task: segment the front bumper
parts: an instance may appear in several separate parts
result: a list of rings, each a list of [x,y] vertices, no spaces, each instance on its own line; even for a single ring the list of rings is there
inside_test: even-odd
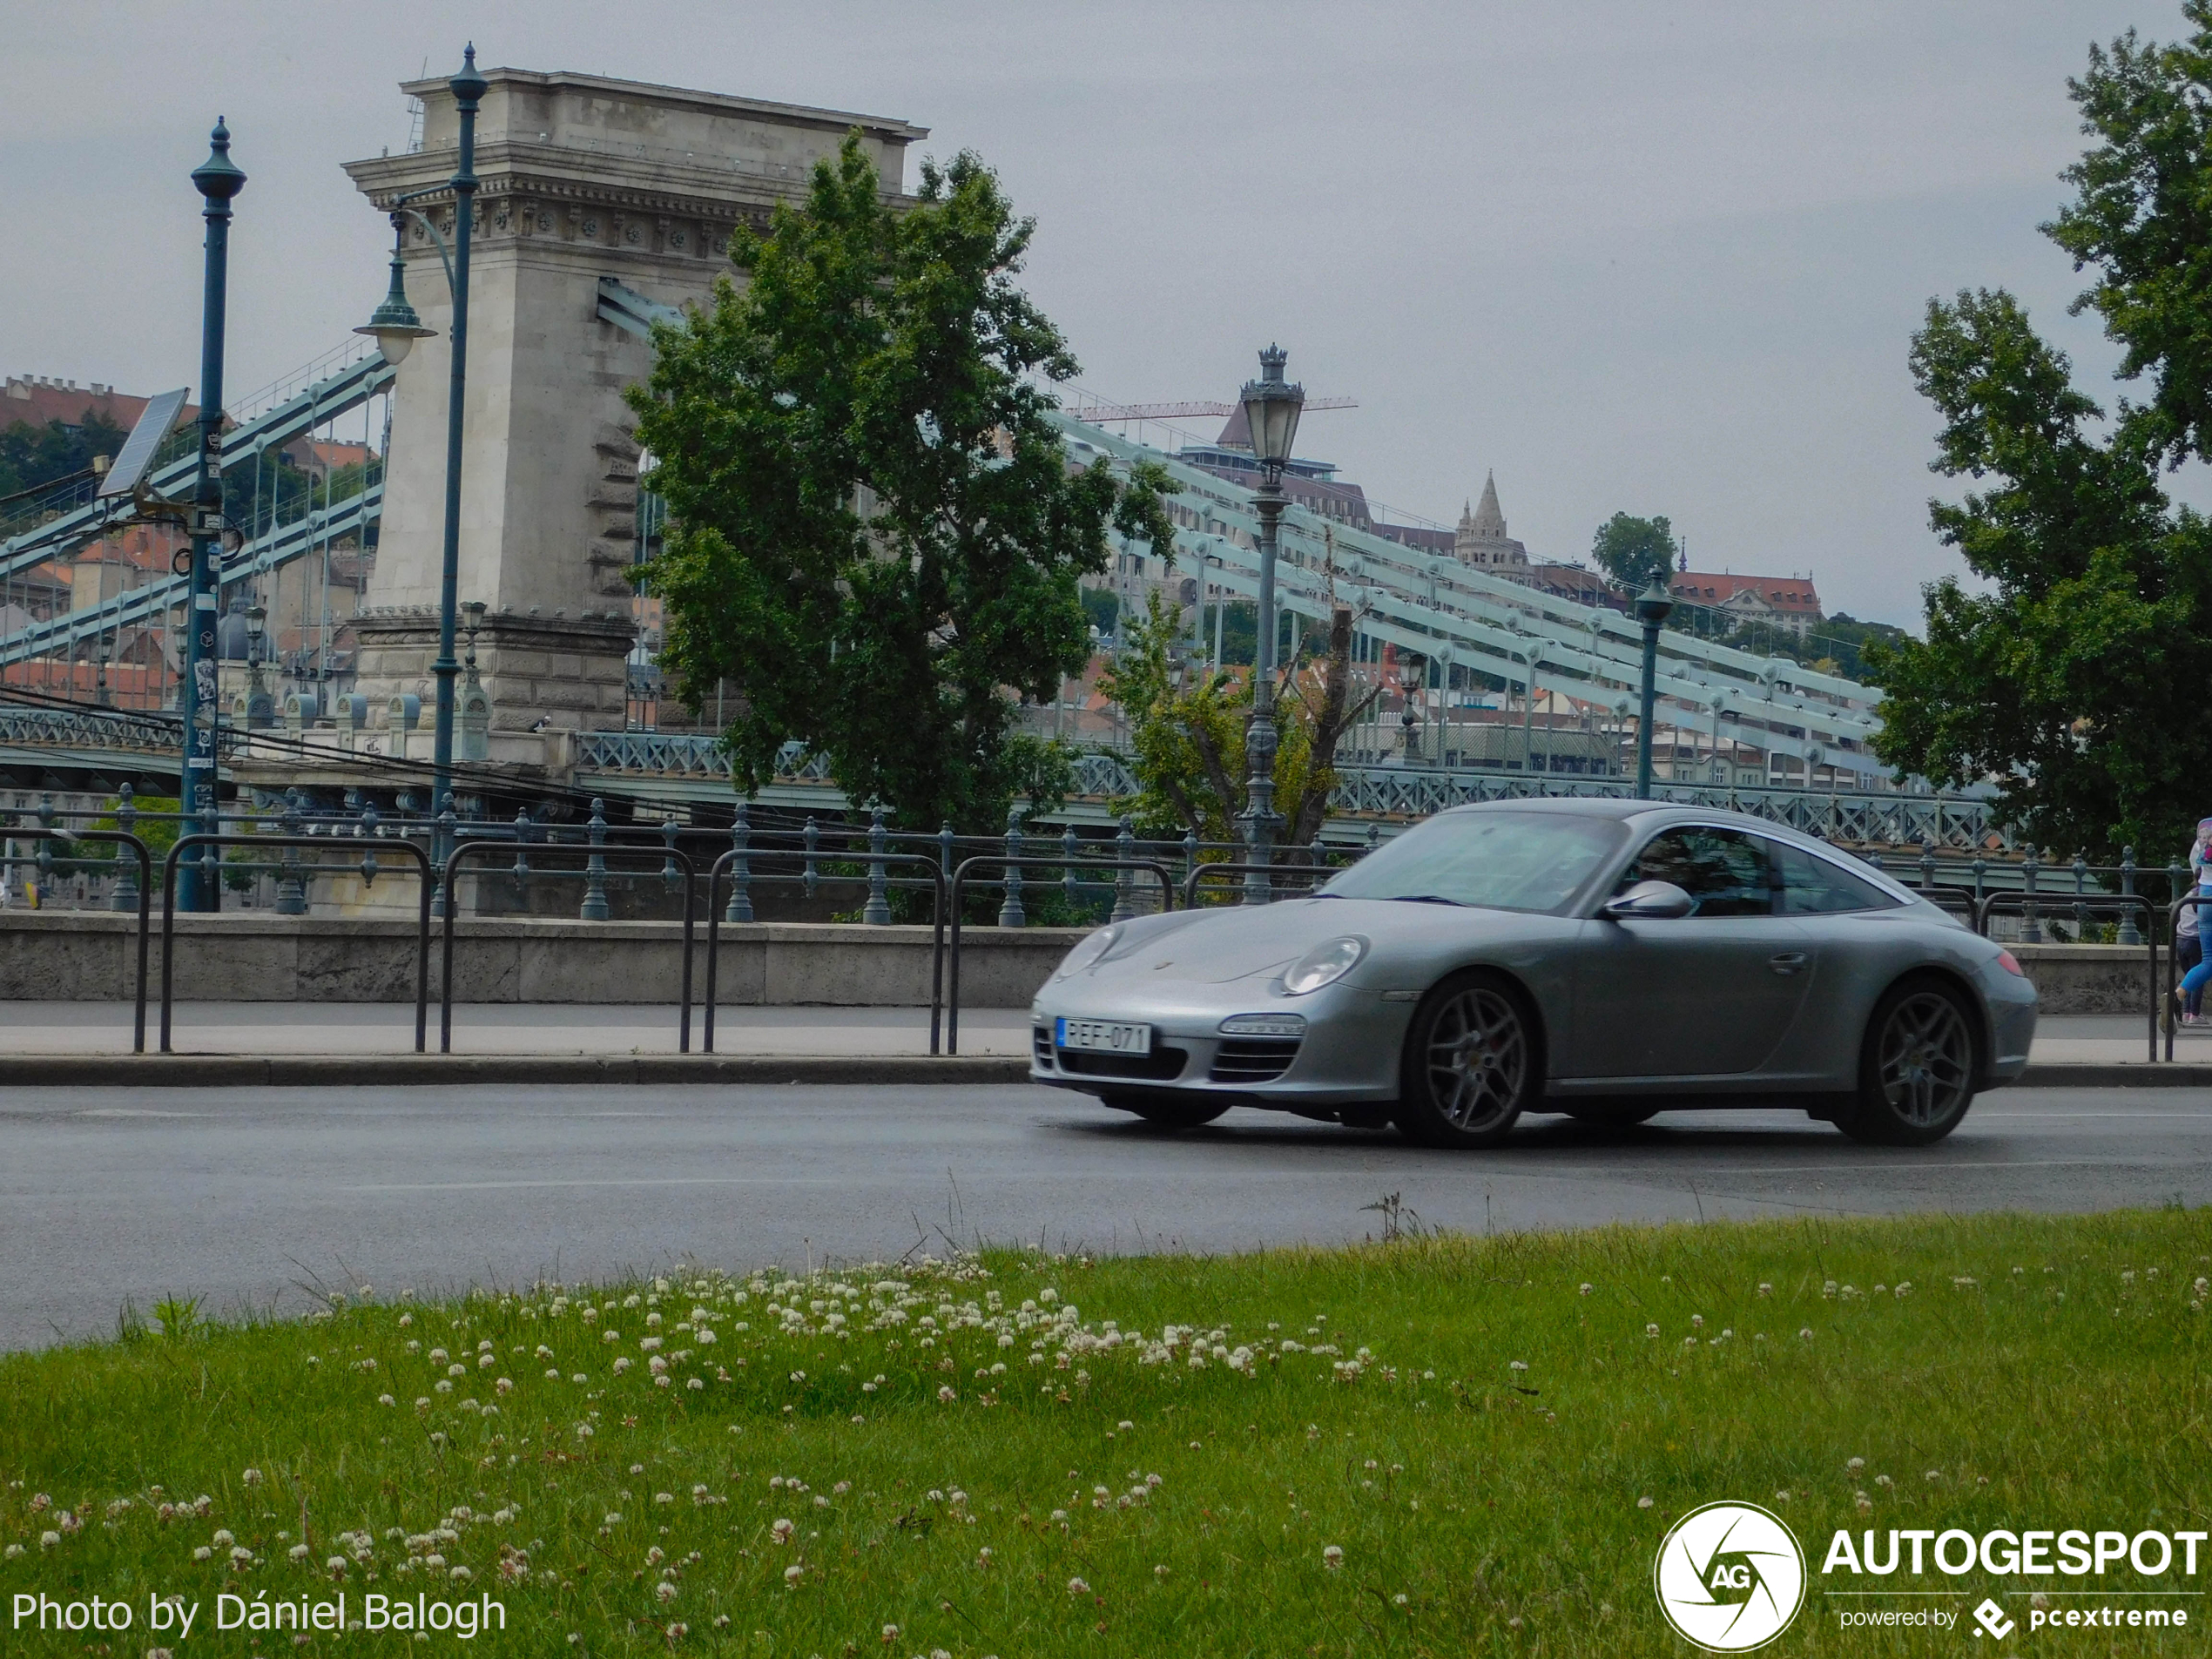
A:
[[[1411,999],[1386,1001],[1382,991],[1341,983],[1299,998],[1270,995],[1254,978],[1217,984],[1180,981],[1135,990],[1116,984],[1098,985],[1080,974],[1045,987],[1032,1008],[1031,1078],[1037,1082],[1095,1094],[1158,1090],[1232,1096],[1239,1104],[1298,1109],[1395,1100],[1398,1094],[1400,1055],[1413,1006]],[[1059,1017],[1142,1022],[1153,1028],[1152,1053],[1143,1057],[1057,1049],[1052,1036]],[[1305,1034],[1296,1038],[1243,1036],[1222,1033],[1221,1022],[1237,1015],[1296,1013],[1305,1020]]]
[[[2039,999],[2033,986],[2026,979],[1998,970],[1986,979],[1985,988],[1990,1016],[1991,1046],[1985,1087],[1994,1087],[2018,1078],[2027,1068],[2038,1020]]]

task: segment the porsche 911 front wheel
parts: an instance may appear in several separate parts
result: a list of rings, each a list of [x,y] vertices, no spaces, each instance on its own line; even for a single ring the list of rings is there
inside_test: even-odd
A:
[[[1521,991],[1501,975],[1474,970],[1453,975],[1433,988],[1417,1010],[1406,1042],[1396,1123],[1408,1138],[1424,1144],[1459,1149],[1495,1145],[1507,1135],[1522,1112],[1541,1096],[1544,1062],[1535,1020]]]

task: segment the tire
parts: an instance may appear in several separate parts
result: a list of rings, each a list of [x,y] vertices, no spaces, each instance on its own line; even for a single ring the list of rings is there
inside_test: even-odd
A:
[[[1900,981],[1884,994],[1871,1014],[1862,1042],[1858,1089],[1848,1109],[1837,1115],[1838,1126],[1857,1141],[1872,1144],[1924,1147],[1939,1142],[1955,1130],[1972,1103],[1979,1076],[1979,1042],[1975,1013],[1962,993],[1939,980],[1919,976]]]
[[[1589,1103],[1562,1108],[1565,1116],[1596,1126],[1623,1128],[1642,1124],[1658,1114],[1662,1106],[1633,1101]]]
[[[1234,1103],[1207,1096],[1139,1094],[1132,1092],[1116,1092],[1101,1096],[1102,1103],[1112,1109],[1129,1112],[1158,1128],[1175,1130],[1192,1129],[1209,1123],[1222,1116]]]
[[[1400,1096],[1393,1117],[1402,1134],[1419,1144],[1471,1150],[1496,1145],[1508,1135],[1521,1115],[1541,1098],[1544,1066],[1539,1028],[1532,1008],[1520,989],[1500,974],[1475,969],[1449,976],[1427,993],[1412,1021],[1401,1063]]]

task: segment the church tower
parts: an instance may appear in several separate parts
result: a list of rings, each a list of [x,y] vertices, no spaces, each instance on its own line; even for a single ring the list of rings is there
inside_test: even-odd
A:
[[[1479,506],[1464,509],[1454,536],[1454,556],[1463,563],[1520,582],[1527,580],[1529,563],[1525,544],[1510,537],[1496,491],[1494,475],[1487,475]]]

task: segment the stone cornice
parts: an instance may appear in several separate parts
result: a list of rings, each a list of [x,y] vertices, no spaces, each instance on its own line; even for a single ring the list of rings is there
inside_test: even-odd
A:
[[[925,139],[931,130],[902,120],[814,106],[806,106],[565,71],[536,71],[502,66],[482,71],[491,87],[508,83],[548,92],[570,87],[605,99],[631,100],[720,117],[749,118],[778,126],[795,126],[840,134],[855,127],[872,138],[903,145]],[[423,101],[452,98],[447,77],[435,77],[401,84],[402,91]]]
[[[550,144],[502,143],[480,146],[476,159],[479,200],[496,196],[530,197],[632,211],[726,219],[762,215],[776,203],[802,199],[809,182],[804,172],[783,179],[700,166],[596,154]],[[376,207],[388,212],[395,198],[420,190],[434,191],[419,203],[450,206],[451,152],[429,152],[344,163],[346,172]]]

